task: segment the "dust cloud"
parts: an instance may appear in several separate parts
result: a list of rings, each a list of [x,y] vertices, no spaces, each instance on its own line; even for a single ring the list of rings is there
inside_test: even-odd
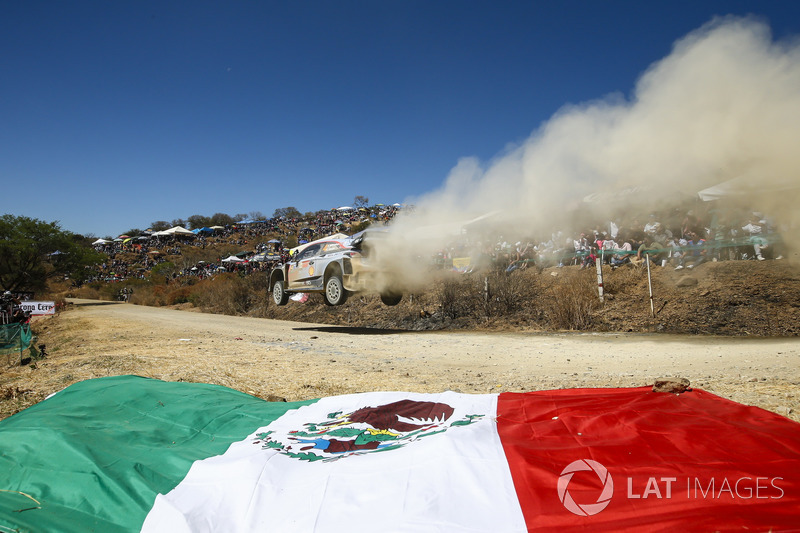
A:
[[[675,42],[671,54],[649,66],[639,78],[629,98],[615,93],[594,101],[563,107],[521,144],[508,149],[487,163],[470,156],[458,161],[440,189],[410,201],[417,209],[396,219],[381,251],[381,258],[419,282],[419,268],[411,258],[438,250],[466,227],[492,227],[493,233],[509,237],[547,235],[556,228],[568,231],[577,217],[588,215],[598,223],[631,209],[644,213],[650,209],[695,199],[701,189],[732,179],[751,188],[753,193],[739,196],[746,202],[759,202],[747,208],[768,211],[773,215],[797,216],[794,201],[787,201],[787,189],[795,199],[800,177],[800,40],[774,41],[769,26],[756,18],[722,17],[712,21]]]

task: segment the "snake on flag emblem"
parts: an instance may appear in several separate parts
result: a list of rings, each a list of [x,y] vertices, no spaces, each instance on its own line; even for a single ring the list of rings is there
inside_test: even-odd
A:
[[[292,430],[285,434],[269,431],[257,434],[255,444],[261,444],[266,449],[274,449],[287,456],[307,461],[334,460],[349,456],[399,448],[422,438],[442,433],[454,427],[469,425],[483,417],[479,414],[467,415],[460,419],[451,420],[455,409],[446,403],[409,400],[402,400],[373,407],[364,407],[349,413],[337,412],[329,413],[325,421],[305,423],[303,429]]]

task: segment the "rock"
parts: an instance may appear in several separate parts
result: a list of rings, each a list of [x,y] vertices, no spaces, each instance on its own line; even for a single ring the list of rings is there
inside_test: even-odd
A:
[[[286,398],[271,394],[270,394],[264,399],[269,402],[287,402]]]
[[[676,284],[676,286],[681,288],[690,287],[696,286],[698,283],[697,279],[690,276],[684,276],[680,278]]]
[[[663,392],[679,394],[690,390],[690,382],[687,378],[676,377],[674,378],[659,378],[655,380],[653,387],[653,392]]]

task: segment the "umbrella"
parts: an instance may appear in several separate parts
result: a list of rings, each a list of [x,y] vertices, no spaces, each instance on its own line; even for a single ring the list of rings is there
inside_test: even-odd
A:
[[[268,241],[268,244],[280,244],[281,242],[281,241],[276,239],[272,239]]]

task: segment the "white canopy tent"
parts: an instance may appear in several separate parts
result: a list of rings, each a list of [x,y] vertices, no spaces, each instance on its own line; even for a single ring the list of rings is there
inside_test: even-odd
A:
[[[169,234],[176,235],[196,236],[193,232],[180,226],[176,226],[168,230],[166,230]]]
[[[191,231],[179,226],[174,227],[163,231],[153,233],[152,236],[176,236],[190,236],[195,237],[196,235]]]
[[[739,198],[766,193],[770,193],[786,191],[795,191],[800,189],[800,180],[796,179],[762,180],[753,179],[747,176],[739,176],[739,177],[728,180],[702,190],[697,193],[702,201],[712,201],[727,198]]]

